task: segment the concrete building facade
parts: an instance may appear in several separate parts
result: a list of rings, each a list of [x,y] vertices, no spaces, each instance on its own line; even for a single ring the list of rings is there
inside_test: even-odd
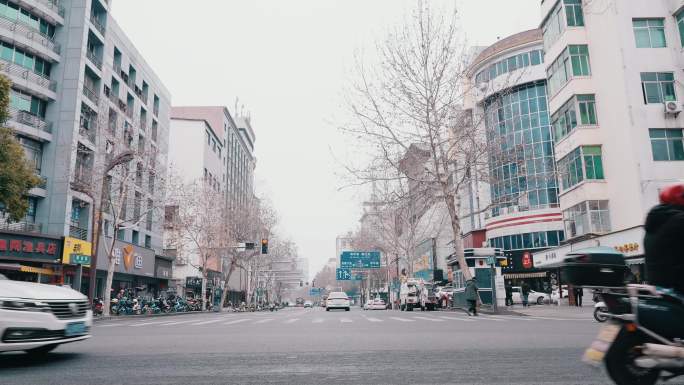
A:
[[[158,174],[165,175],[169,116],[170,94],[152,69],[111,16],[111,0],[24,0],[0,2],[0,38],[2,46],[0,56],[1,72],[12,81],[11,117],[7,124],[14,129],[43,183],[40,187],[30,191],[30,208],[26,218],[18,224],[1,224],[4,229],[55,237],[69,236],[83,241],[92,239],[92,198],[76,189],[75,184],[93,184],[92,166],[103,162],[110,148],[108,138],[118,135],[127,136],[129,147],[151,154]],[[152,260],[115,274],[115,283],[125,287],[144,286],[156,276],[155,268],[144,269],[137,266],[155,266],[156,255],[162,255],[162,223],[155,218],[149,218],[116,235],[120,243],[133,246],[137,256]],[[147,188],[136,188],[135,192],[137,199],[150,205],[159,204]],[[54,275],[69,283],[68,267],[51,266]],[[105,217],[104,237],[113,237]],[[98,275],[98,294],[102,294],[102,277]],[[98,269],[106,269],[106,261],[97,265]],[[135,205],[132,201],[129,207],[132,213]],[[146,181],[149,175],[141,175]]]

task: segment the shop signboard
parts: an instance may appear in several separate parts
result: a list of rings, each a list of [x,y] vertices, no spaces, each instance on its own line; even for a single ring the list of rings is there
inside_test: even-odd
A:
[[[118,273],[129,274],[139,276],[153,277],[155,274],[155,251],[125,242],[116,240],[112,252],[112,256],[115,266],[114,271]],[[105,237],[99,248],[99,252],[97,262],[97,269],[105,271],[108,267],[108,259],[106,249],[110,247],[111,238]]]
[[[19,234],[0,232],[0,259],[51,262],[60,262],[62,254],[62,243],[61,239],[32,236]]]
[[[89,268],[91,260],[92,245],[91,243],[83,240],[71,237],[64,237],[64,244],[62,256],[62,264],[79,264]]]
[[[201,289],[202,285],[202,278],[200,277],[186,277],[186,288],[195,289]]]

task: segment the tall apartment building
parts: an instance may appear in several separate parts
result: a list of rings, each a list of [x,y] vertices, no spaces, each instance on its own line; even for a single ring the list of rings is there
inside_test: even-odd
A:
[[[248,118],[233,117],[225,106],[180,106],[172,108],[169,153],[169,162],[173,171],[187,182],[202,180],[217,191],[223,198],[227,207],[237,213],[246,205],[254,201],[253,180],[256,161],[254,154],[255,135]],[[176,259],[174,266],[174,281],[179,293],[198,290],[196,278],[201,277],[200,273],[193,265],[198,266],[197,261],[189,261],[186,257]],[[231,276],[230,287],[245,289],[247,284],[246,271],[238,270]],[[222,269],[219,263],[212,263],[210,276],[217,276]],[[236,295],[230,294],[229,298],[237,299]],[[188,256],[188,258],[198,258],[198,256]]]
[[[657,203],[659,190],[668,185],[684,182],[684,157],[682,101],[684,97],[684,55],[684,2],[680,0],[611,0],[584,2],[577,0],[544,0],[541,4],[546,76],[548,80],[549,113],[554,130],[554,144],[559,180],[559,201],[563,216],[567,241],[565,245],[533,255],[535,265],[541,267],[557,260],[573,249],[597,245],[611,246],[624,253],[635,274],[643,280],[643,223],[647,211]]]
[[[30,191],[28,215],[19,223],[0,223],[1,236],[8,240],[20,240],[27,243],[22,249],[0,254],[3,264],[0,269],[17,279],[71,283],[74,267],[62,264],[61,237],[71,237],[81,241],[92,240],[92,198],[74,188],[76,184],[93,184],[91,168],[110,151],[108,138],[125,135],[131,148],[148,151],[156,157],[156,172],[160,175],[166,174],[166,159],[170,96],[164,85],[110,15],[111,0],[11,0],[0,2],[0,72],[12,81],[10,126],[14,129],[36,171],[43,179],[43,185]],[[156,276],[168,276],[170,261],[157,258],[162,252],[162,224],[155,218],[150,218],[117,234],[116,252],[131,244],[136,264],[119,263],[115,270],[115,287],[148,286],[153,291],[164,285]],[[98,295],[102,295],[104,272],[108,264],[101,248],[97,265]],[[154,205],[148,188],[135,187],[136,201]],[[112,238],[108,217],[105,217],[105,235]],[[45,244],[55,245],[50,253],[44,250]],[[128,209],[136,210],[132,201]]]
[[[466,98],[464,106],[474,118],[470,119],[485,136],[489,145],[488,180],[474,181],[462,194],[462,204],[471,214],[488,207],[483,219],[478,214],[463,216],[464,228],[471,230],[466,234],[465,245],[471,247],[481,247],[485,235],[490,246],[504,249],[509,258],[508,266],[502,270],[506,278],[527,279],[539,290],[543,289],[546,273],[532,268],[531,263],[533,251],[559,245],[564,239],[563,225],[559,203],[552,130],[548,104],[545,64],[541,30],[534,29],[509,36],[484,49],[474,59],[468,70],[469,88],[474,91]],[[472,172],[474,178],[479,172]]]

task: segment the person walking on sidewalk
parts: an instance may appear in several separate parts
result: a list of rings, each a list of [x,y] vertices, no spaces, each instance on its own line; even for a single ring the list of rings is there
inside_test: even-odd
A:
[[[510,281],[507,281],[505,285],[505,305],[507,306],[511,306],[513,305],[512,292],[512,286]]]
[[[469,315],[478,316],[477,312],[478,288],[474,279],[471,279],[466,282],[465,295],[466,300],[469,306],[468,313]]]
[[[523,307],[527,307],[529,306],[528,301],[530,290],[530,288],[527,282],[523,282],[521,286],[521,290],[522,300]]]
[[[574,292],[575,296],[575,304],[577,307],[581,307],[582,305],[583,290],[580,286],[580,288],[575,288]]]

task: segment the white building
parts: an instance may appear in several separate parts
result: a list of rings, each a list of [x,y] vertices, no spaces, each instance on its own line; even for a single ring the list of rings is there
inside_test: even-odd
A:
[[[642,273],[637,266],[642,260],[637,257],[643,254],[643,224],[646,212],[656,203],[659,190],[665,186],[684,182],[684,150],[683,140],[684,114],[680,113],[684,96],[683,50],[684,42],[684,3],[680,0],[610,0],[587,2],[573,0],[545,1],[541,4],[546,76],[549,81],[549,110],[554,128],[555,152],[559,176],[559,198],[568,242],[564,246],[534,255],[535,266],[543,266],[564,256],[569,250],[597,244],[615,247],[624,252],[636,272]]]

